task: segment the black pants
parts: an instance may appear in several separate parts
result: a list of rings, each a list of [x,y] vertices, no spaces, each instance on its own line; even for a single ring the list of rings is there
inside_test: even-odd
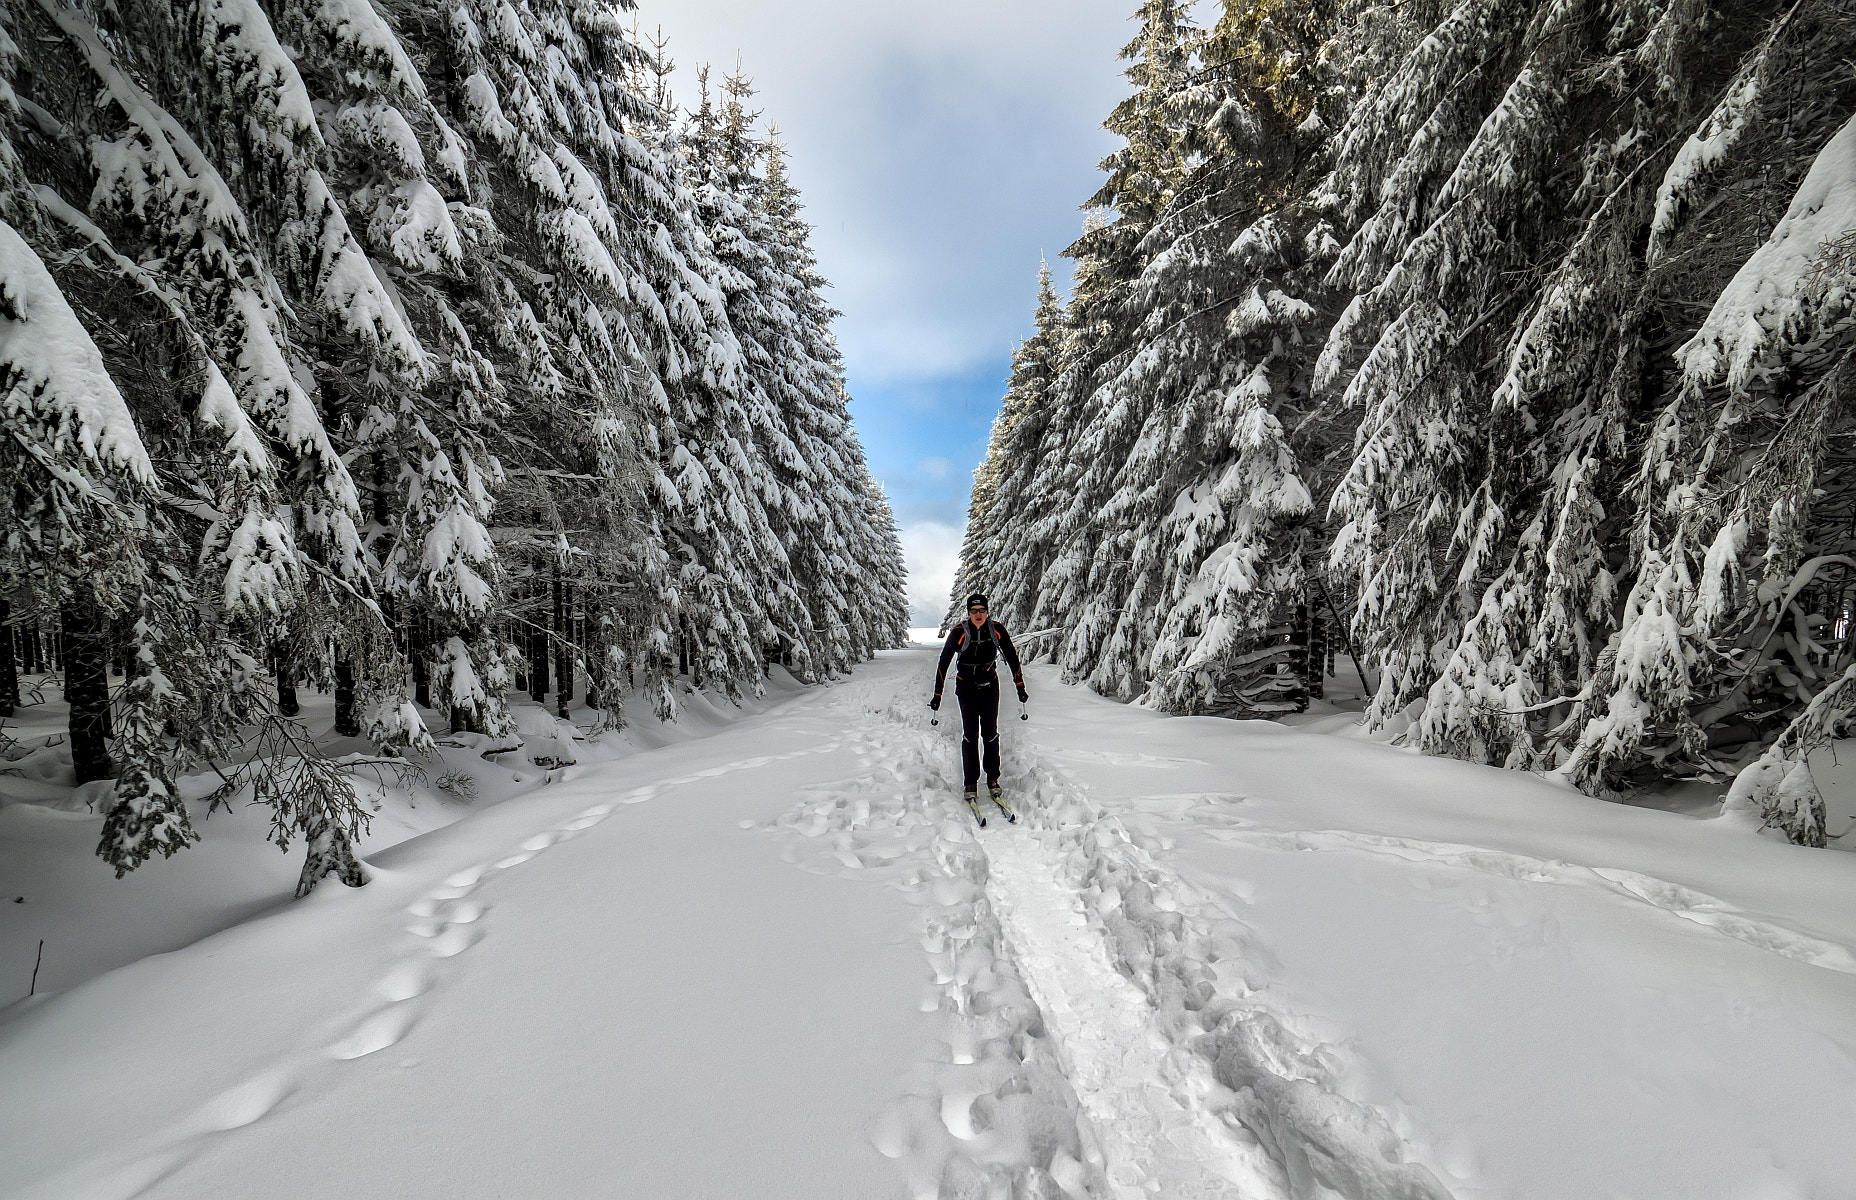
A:
[[[983,765],[988,784],[997,783],[1001,768],[997,720],[999,707],[1000,685],[996,676],[976,683],[957,679],[956,696],[960,705],[963,730],[962,755],[965,787],[971,788],[977,786],[982,766],[981,745],[983,741]]]

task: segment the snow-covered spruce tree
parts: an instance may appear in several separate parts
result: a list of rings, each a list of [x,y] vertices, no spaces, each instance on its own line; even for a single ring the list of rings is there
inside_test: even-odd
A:
[[[1059,455],[1046,457],[1041,442],[1050,419],[1048,391],[1057,373],[1064,311],[1047,262],[1040,262],[1033,334],[1014,349],[1012,367],[999,413],[992,428],[986,457],[976,470],[963,543],[942,633],[965,617],[965,597],[976,590],[986,592],[1007,625],[1031,633],[1018,614],[1032,612],[1044,561],[1040,548],[1026,533],[1049,516],[1052,499],[1041,490],[1042,477]],[[1029,655],[1033,648],[1024,643],[1020,652]]]
[[[341,16],[325,9],[310,14],[283,4],[267,10],[253,3],[130,8],[137,62],[157,96],[222,173],[228,190],[245,212],[252,242],[272,268],[271,323],[282,353],[247,355],[260,369],[234,379],[257,389],[250,397],[262,426],[278,441],[285,524],[298,544],[300,573],[287,633],[270,647],[280,672],[280,696],[291,694],[290,677],[302,672],[325,683],[337,677],[338,727],[360,733],[353,698],[367,696],[392,728],[376,725],[377,741],[402,745],[425,738],[424,729],[399,702],[400,670],[374,600],[376,576],[357,527],[359,496],[322,423],[344,418],[343,377],[331,360],[348,363],[348,375],[364,371],[411,392],[427,377],[427,359],[387,281],[380,277],[366,255],[368,212],[353,210],[329,187],[345,134],[333,121],[326,86],[334,72],[316,69],[329,54],[348,66],[375,68],[383,55],[401,64],[392,73],[403,87],[411,73],[390,32],[371,9]],[[359,688],[353,687],[356,663],[364,665]],[[296,64],[311,71],[307,85]]]
[[[1083,562],[1077,546],[1063,542],[1064,522],[1069,510],[1062,483],[1071,469],[1070,450],[1078,433],[1092,368],[1105,342],[1108,289],[1104,272],[1093,258],[1076,259],[1069,303],[1059,306],[1054,293],[1042,293],[1034,316],[1035,332],[1015,358],[1026,368],[1025,415],[1015,424],[1000,457],[1000,484],[993,506],[1002,516],[991,525],[999,540],[987,562],[985,578],[1002,619],[1027,632],[1060,627],[1057,582]],[[1057,660],[1063,641],[1052,635],[1023,650]],[[1101,223],[1100,213],[1090,212],[1085,221],[1086,233]]]
[[[1318,320],[1303,262],[1305,237],[1315,222],[1300,199],[1319,144],[1298,129],[1320,124],[1321,67],[1314,53],[1324,29],[1320,11],[1279,5],[1268,11],[1233,6],[1205,54],[1190,97],[1175,107],[1211,115],[1182,139],[1195,164],[1143,242],[1148,258],[1125,310],[1135,348],[1108,386],[1127,398],[1147,397],[1148,413],[1125,461],[1117,494],[1103,514],[1129,552],[1137,585],[1091,680],[1105,692],[1146,690],[1146,703],[1173,710],[1252,716],[1291,710],[1307,703],[1307,589],[1303,574],[1305,523],[1312,506],[1281,422],[1307,412],[1309,360],[1301,330]]]
[[[725,466],[724,488],[749,488],[752,503],[742,509],[754,528],[742,531],[745,553],[740,570],[761,595],[765,624],[755,631],[767,651],[784,659],[803,678],[823,678],[846,668],[845,601],[838,572],[817,557],[814,522],[824,514],[814,485],[819,481],[793,438],[789,417],[816,403],[822,365],[809,360],[793,306],[795,284],[774,258],[775,227],[767,206],[770,183],[758,173],[770,147],[753,126],[758,115],[747,108],[753,88],[739,71],[723,80],[720,111],[713,105],[707,68],[698,72],[699,102],[683,145],[703,220],[721,269],[730,324],[741,347],[742,367],[738,382],[740,413],[748,422],[741,461]]]
[[[0,376],[7,390],[0,413],[0,467],[8,483],[0,498],[0,527],[6,531],[0,581],[15,608],[119,613],[118,596],[141,591],[148,570],[137,528],[159,484],[136,423],[99,350],[40,256],[12,224],[0,224]],[[74,764],[80,784],[112,773],[101,734],[75,707],[71,730]],[[184,811],[164,817],[173,830],[151,840],[169,851],[189,839]],[[16,197],[8,215],[30,228],[45,224],[25,197]]]
[[[150,565],[136,582],[97,598],[96,612],[121,614],[132,671],[117,705],[117,784],[99,852],[121,871],[186,842],[185,815],[171,782],[178,763],[223,756],[266,695],[246,645],[267,646],[279,620],[295,612],[311,561],[301,546],[323,541],[348,592],[366,586],[350,481],[298,379],[272,247],[234,185],[255,169],[249,157],[221,157],[211,114],[239,106],[240,129],[263,129],[257,145],[285,156],[316,140],[302,86],[257,9],[132,6],[108,9],[102,22],[83,9],[20,4],[6,11],[15,29],[32,31],[34,62],[17,65],[11,79],[34,121],[17,144],[32,175],[46,243],[71,249],[58,260],[93,332],[107,337],[106,361],[159,471],[159,491],[127,539]],[[408,339],[338,217],[323,208],[314,253],[329,268],[307,302],[347,310],[358,334],[381,346]],[[282,204],[315,191],[315,172],[291,174],[274,197]],[[349,830],[360,817],[351,788],[332,797],[334,825]],[[230,58],[246,67],[202,78],[199,68]]]
[[[864,536],[854,551],[860,586],[858,593],[866,625],[866,632],[871,651],[903,648],[909,645],[910,614],[906,598],[907,578],[906,561],[892,507],[880,483],[866,470],[863,497],[866,516],[860,527]]]
[[[616,721],[621,690],[615,681],[635,650],[629,637],[643,537],[638,521],[640,478],[632,412],[653,376],[644,348],[662,338],[647,306],[634,303],[651,251],[621,206],[635,188],[623,183],[636,167],[660,191],[666,164],[625,132],[625,122],[643,120],[647,110],[626,86],[636,53],[610,10],[572,5],[466,5],[433,12],[440,104],[466,134],[478,203],[494,221],[493,241],[473,254],[473,272],[482,282],[470,307],[481,352],[494,370],[506,410],[487,430],[499,477],[490,486],[498,504],[492,533],[507,579],[496,611],[508,638],[486,634],[498,688],[514,681],[513,643],[524,647],[523,681],[538,701],[552,691],[563,715],[584,669],[590,696]],[[438,678],[460,647],[439,642]]]
[[[978,476],[966,558],[977,564],[996,554],[1008,576],[995,591],[1016,611],[1041,590],[1056,594],[1042,611],[1065,631],[1064,666],[1107,694],[1181,710],[1257,715],[1294,708],[1308,694],[1290,634],[1299,607],[1306,614],[1302,541],[1311,506],[1280,418],[1306,416],[1309,357],[1301,329],[1318,321],[1303,263],[1315,220],[1300,198],[1320,161],[1318,48],[1328,18],[1321,8],[1231,6],[1212,40],[1192,33],[1170,5],[1143,8],[1143,35],[1128,50],[1137,91],[1109,123],[1130,145],[1105,163],[1111,179],[1093,202],[1114,204],[1117,220],[1095,224],[1078,244],[1080,327],[1094,361],[1069,360],[1050,384],[1043,343],[1022,350],[991,455]],[[1037,511],[1053,486],[1068,508],[1057,521]],[[1017,414],[1019,391],[1036,396],[1037,415],[1027,422]],[[1040,458],[1075,463],[1052,480]],[[1040,312],[1040,340],[1054,340],[1053,322]],[[1066,547],[1047,572],[1051,544]]]
[[[702,103],[686,129],[670,135],[665,143],[690,187],[684,190],[691,280],[699,281],[712,324],[687,331],[690,368],[669,390],[667,409],[652,415],[659,460],[660,531],[668,555],[678,656],[698,686],[714,687],[732,696],[760,691],[764,643],[774,640],[768,605],[760,585],[770,577],[765,560],[784,553],[771,534],[763,497],[771,483],[758,452],[751,406],[761,408],[762,395],[750,379],[746,351],[728,319],[729,288],[752,289],[752,280],[720,256],[751,253],[746,234],[727,221],[747,208],[728,185],[721,135],[705,80]]]
[[[489,214],[475,202],[465,141],[437,105],[403,38],[437,33],[416,9],[400,11],[400,30],[369,5],[344,11],[317,4],[280,4],[278,21],[317,100],[331,192],[367,251],[371,268],[418,344],[416,355],[384,361],[327,319],[307,325],[323,408],[335,422],[365,503],[367,549],[378,563],[379,601],[401,644],[418,657],[421,674],[436,664],[437,705],[454,729],[492,731],[502,726],[503,649],[489,628],[501,570],[486,529],[496,468],[484,445],[483,432],[502,412],[501,380],[480,347],[489,340],[484,317],[497,309],[489,276],[466,265],[491,258],[500,246]],[[423,737],[423,729],[393,729],[405,686],[397,654],[380,656],[385,676],[361,677],[359,693],[348,690],[357,668],[373,657],[340,653],[323,669],[336,675],[338,732],[360,733],[364,718],[376,736]]]
[[[1100,164],[1108,177],[1088,205],[1114,213],[1114,219],[1092,222],[1065,254],[1077,260],[1079,281],[1071,302],[1084,339],[1057,385],[1059,406],[1075,409],[1072,440],[1056,485],[1064,507],[1050,523],[1059,552],[1041,582],[1049,615],[1037,618],[1065,629],[1061,660],[1067,678],[1084,679],[1126,699],[1137,693],[1115,669],[1100,670],[1110,640],[1126,633],[1121,618],[1141,605],[1151,581],[1134,574],[1133,547],[1099,523],[1119,490],[1120,470],[1145,419],[1150,396],[1127,396],[1105,385],[1125,367],[1135,348],[1124,313],[1147,258],[1143,241],[1189,171],[1184,132],[1201,115],[1191,110],[1194,55],[1203,34],[1192,26],[1185,4],[1172,0],[1148,0],[1136,12],[1141,29],[1122,53],[1134,92],[1117,106],[1104,125],[1126,144]]]
[[[1721,238],[1719,229],[1682,229],[1681,191],[1726,199],[1735,183],[1797,177],[1799,145],[1813,146],[1826,126],[1837,129],[1810,160],[1788,205],[1763,241],[1714,293],[1707,317],[1675,355],[1682,371],[1672,399],[1650,425],[1649,450],[1640,476],[1647,559],[1658,550],[1671,565],[1658,575],[1687,591],[1674,592],[1669,607],[1689,618],[1681,634],[1690,644],[1665,648],[1662,664],[1641,649],[1659,645],[1640,609],[1630,608],[1593,693],[1614,697],[1583,731],[1567,769],[1595,774],[1631,751],[1638,718],[1620,699],[1637,700],[1643,663],[1688,666],[1674,689],[1694,695],[1689,717],[1715,756],[1710,766],[1726,766],[1732,744],[1767,750],[1740,771],[1729,800],[1803,845],[1824,845],[1826,817],[1808,756],[1831,739],[1847,735],[1856,649],[1849,638],[1849,580],[1856,575],[1856,477],[1841,446],[1851,433],[1848,398],[1856,391],[1856,91],[1814,88],[1800,95],[1797,76],[1822,54],[1845,56],[1856,46],[1856,14],[1797,7],[1790,23],[1776,22],[1740,72],[1736,88],[1688,143],[1660,187],[1652,261],[1673,263]],[[1741,136],[1767,139],[1767,149],[1735,145]],[[1780,120],[1812,132],[1788,138]],[[1698,169],[1715,172],[1705,184],[1692,178]]]
[[[822,296],[827,281],[819,274],[797,189],[787,174],[785,152],[776,131],[770,131],[761,201],[769,231],[766,245],[776,273],[769,292],[784,299],[793,319],[776,358],[784,367],[775,395],[801,469],[788,486],[798,537],[792,568],[802,589],[826,578],[839,599],[847,659],[833,669],[843,670],[879,650],[906,645],[908,624],[903,563],[893,513],[869,470],[851,421],[842,358],[831,326],[837,315]],[[784,460],[774,459],[776,474]]]
[[[1719,768],[1721,748],[1760,740],[1809,696],[1823,656],[1803,638],[1774,665],[1775,629],[1793,603],[1803,544],[1788,531],[1749,554],[1748,528],[1774,521],[1772,475],[1752,469],[1780,445],[1796,403],[1824,368],[1786,355],[1789,382],[1749,407],[1739,378],[1718,389],[1705,344],[1672,358],[1712,298],[1723,294],[1851,104],[1850,88],[1829,66],[1849,53],[1849,19],[1835,4],[1731,5],[1466,3],[1452,9],[1366,9],[1356,29],[1362,87],[1322,197],[1349,236],[1331,277],[1356,295],[1331,337],[1320,374],[1340,381],[1362,421],[1354,464],[1336,492],[1332,511],[1345,522],[1334,557],[1358,581],[1357,629],[1385,670],[1373,715],[1382,721],[1411,705],[1421,746],[1480,760],[1555,767],[1595,791],[1676,771]],[[1814,484],[1780,484],[1788,515]]]

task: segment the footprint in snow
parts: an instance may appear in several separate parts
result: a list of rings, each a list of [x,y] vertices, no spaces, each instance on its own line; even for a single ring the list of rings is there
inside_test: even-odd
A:
[[[349,1060],[366,1056],[395,1044],[402,1039],[416,1021],[417,1015],[409,1004],[398,1004],[365,1017],[351,1033],[329,1047],[329,1054],[336,1059]]]
[[[458,955],[481,939],[481,935],[473,926],[453,926],[446,928],[433,939],[428,949],[433,958],[449,958]]]
[[[205,1129],[216,1132],[227,1131],[249,1125],[269,1113],[295,1090],[295,1085],[285,1072],[272,1071],[226,1090],[204,1105],[198,1114]]]
[[[428,990],[433,980],[431,969],[425,964],[415,961],[407,961],[394,966],[376,985],[376,992],[389,1001],[396,1003],[417,997]]]

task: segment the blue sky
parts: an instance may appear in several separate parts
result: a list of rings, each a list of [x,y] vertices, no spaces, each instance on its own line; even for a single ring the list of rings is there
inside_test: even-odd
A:
[[[891,496],[910,562],[913,623],[938,624],[957,556],[973,469],[983,456],[1015,344],[1029,333],[1041,252],[1065,282],[1069,264],[1058,255],[1082,227],[1079,206],[1097,187],[1096,163],[1117,144],[1099,125],[1127,89],[1116,54],[1132,35],[1135,0],[784,0],[641,0],[637,15],[642,30],[661,27],[678,68],[671,80],[680,100],[694,103],[696,66],[709,61],[718,76],[740,61],[759,89],[757,102],[785,140],[839,321],[856,421],[873,469]]]

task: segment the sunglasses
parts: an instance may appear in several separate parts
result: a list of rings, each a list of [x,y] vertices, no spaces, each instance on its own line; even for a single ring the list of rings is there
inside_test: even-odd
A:
[[[971,613],[983,613],[989,610],[983,606],[970,607],[968,611]]]

